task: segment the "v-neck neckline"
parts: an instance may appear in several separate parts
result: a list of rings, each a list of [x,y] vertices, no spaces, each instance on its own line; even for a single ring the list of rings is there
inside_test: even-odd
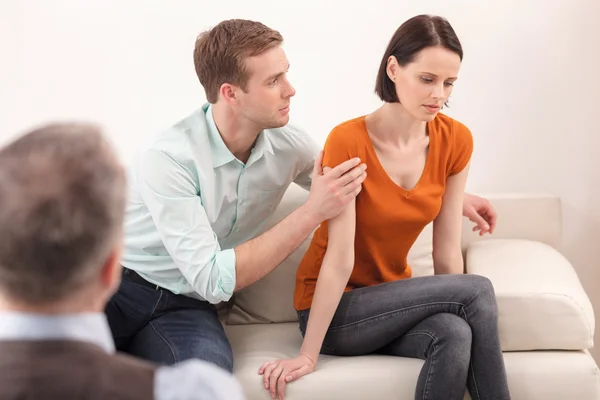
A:
[[[366,115],[362,117],[362,123],[363,131],[366,136],[366,140],[369,152],[371,152],[377,169],[382,173],[388,183],[392,185],[398,191],[407,197],[419,189],[426,177],[430,168],[432,155],[432,150],[435,146],[435,135],[432,135],[432,121],[427,122],[426,129],[429,139],[429,143],[424,167],[418,180],[414,187],[411,189],[407,189],[398,184],[392,179],[383,166],[376,151],[369,132],[366,121]]]

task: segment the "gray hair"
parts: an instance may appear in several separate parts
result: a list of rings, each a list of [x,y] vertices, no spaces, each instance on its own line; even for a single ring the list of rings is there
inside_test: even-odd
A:
[[[96,277],[122,239],[123,220],[126,194],[124,170],[98,125],[80,123],[46,125],[23,135],[0,150],[0,289],[8,298],[32,304],[38,304],[62,300],[74,291],[85,288]]]

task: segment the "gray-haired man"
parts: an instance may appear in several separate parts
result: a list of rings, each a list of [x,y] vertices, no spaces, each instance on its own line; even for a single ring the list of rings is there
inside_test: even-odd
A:
[[[0,399],[30,398],[45,399],[87,398],[91,392],[94,398],[129,399],[243,399],[240,386],[227,372],[201,361],[190,361],[174,367],[162,367],[127,356],[115,354],[114,344],[103,310],[107,301],[119,285],[121,274],[120,259],[126,188],[124,170],[97,127],[84,124],[47,125],[24,135],[0,150],[0,296]]]

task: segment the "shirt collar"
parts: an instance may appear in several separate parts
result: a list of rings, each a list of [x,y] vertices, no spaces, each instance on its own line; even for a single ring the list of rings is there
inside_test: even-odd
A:
[[[203,106],[208,129],[208,134],[213,157],[213,168],[216,168],[226,164],[236,159],[235,157],[227,147],[222,138],[214,121],[212,104],[208,103]],[[265,151],[274,154],[274,152],[266,130],[262,130],[259,134],[254,146],[251,151],[252,155],[249,161],[253,162],[261,158]]]
[[[272,154],[274,154],[273,150],[269,136],[269,131],[264,130],[259,133],[256,142],[251,152],[256,155],[254,156],[256,160],[260,158],[265,152],[269,152]]]
[[[99,346],[108,353],[115,353],[115,348],[111,333],[105,315],[101,313],[89,313],[54,315],[16,312],[0,312],[0,341],[13,340],[47,340],[52,339],[81,341]]]
[[[224,142],[215,124],[212,112],[212,104],[209,103],[203,107],[207,123],[208,131],[208,135],[210,143],[213,160],[213,168],[217,168],[230,162],[235,159],[235,158]]]

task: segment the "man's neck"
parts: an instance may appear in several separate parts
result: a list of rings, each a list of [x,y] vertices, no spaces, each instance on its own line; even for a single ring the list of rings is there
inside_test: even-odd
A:
[[[236,158],[245,163],[246,163],[250,155],[251,150],[254,145],[257,138],[262,129],[235,112],[225,104],[215,103],[212,108],[215,124],[226,146]]]
[[[21,301],[16,301],[12,299],[7,299],[4,297],[0,297],[0,312],[4,311],[24,313],[52,315],[90,313],[100,313],[104,310],[99,301],[95,302],[88,300],[83,302],[78,299],[70,299],[42,304],[33,304]]]

